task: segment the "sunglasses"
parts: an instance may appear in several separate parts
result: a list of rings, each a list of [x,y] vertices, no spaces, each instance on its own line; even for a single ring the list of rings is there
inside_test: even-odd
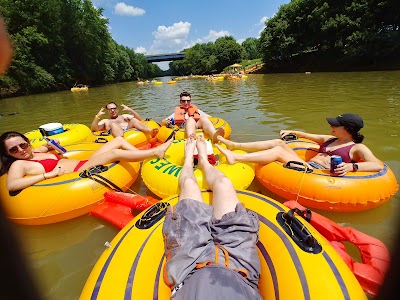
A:
[[[117,110],[119,109],[116,107],[112,107],[114,108],[109,108],[106,110],[110,111]]]
[[[182,100],[180,101],[184,103],[186,102],[189,103],[187,102],[191,102],[191,100]]]
[[[12,154],[16,154],[19,150],[18,148],[25,150],[30,146],[30,144],[26,142],[22,143],[19,144],[19,145],[12,147],[7,151]]]

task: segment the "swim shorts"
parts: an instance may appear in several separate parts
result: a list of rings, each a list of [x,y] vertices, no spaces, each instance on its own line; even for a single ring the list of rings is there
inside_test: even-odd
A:
[[[238,203],[234,212],[230,212],[224,215],[219,221],[213,217],[213,207],[205,203],[190,199],[185,199],[180,201],[173,207],[168,207],[167,213],[163,227],[163,234],[167,261],[165,267],[167,272],[164,279],[169,286],[173,288],[180,284],[202,266],[209,265],[216,265],[226,267],[243,275],[247,272],[247,278],[241,276],[246,283],[257,289],[260,272],[260,264],[256,244],[258,240],[259,222],[257,214],[250,210],[245,209],[242,204]]]

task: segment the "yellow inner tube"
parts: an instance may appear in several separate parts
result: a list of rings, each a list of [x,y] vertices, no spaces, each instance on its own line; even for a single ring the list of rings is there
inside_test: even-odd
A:
[[[179,193],[178,180],[184,161],[184,150],[186,139],[181,139],[179,140],[175,140],[166,152],[164,159],[148,159],[143,162],[141,171],[141,175],[144,183],[153,193],[162,198],[177,194]],[[245,189],[250,185],[254,178],[254,165],[250,163],[238,163],[231,165],[227,163],[225,156],[220,153],[218,149],[214,146],[213,151],[219,160],[216,166],[216,168],[226,175],[232,182],[235,188],[240,189]],[[203,171],[199,169],[195,169],[194,174],[201,189],[209,189],[205,179]],[[234,151],[240,153],[245,153],[244,151],[238,150]]]
[[[288,208],[276,201],[263,195],[247,191],[237,191],[239,199],[247,208],[256,212],[259,216],[260,222],[259,241],[257,245],[261,266],[259,289],[263,299],[278,299],[282,300],[305,299],[314,299],[335,300],[340,299],[367,300],[366,296],[357,280],[343,260],[326,240],[309,224],[304,220],[298,217],[300,224],[309,231],[322,248],[321,252],[311,253],[301,249],[292,237],[293,233],[285,231],[278,221],[283,212],[287,212]],[[123,228],[111,242],[111,246],[105,250],[94,267],[85,285],[80,300],[118,299],[165,300],[171,298],[171,292],[163,281],[163,274],[165,261],[162,229],[164,218],[160,219],[147,227],[142,229],[138,229],[137,222],[152,219],[158,215],[156,210],[152,215],[144,211]],[[161,201],[158,205],[164,204],[175,205],[179,198],[175,196]],[[212,192],[202,191],[203,198],[206,203],[212,203]]]
[[[58,139],[62,146],[71,144],[78,143],[86,142],[92,134],[90,128],[85,125],[81,124],[64,124],[63,126],[64,132],[54,135],[48,137],[51,139]],[[36,148],[46,144],[46,142],[38,129],[27,132],[27,133],[23,134],[30,140],[31,145]]]

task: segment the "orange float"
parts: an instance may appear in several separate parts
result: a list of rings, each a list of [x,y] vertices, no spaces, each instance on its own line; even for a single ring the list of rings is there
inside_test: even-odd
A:
[[[262,185],[276,194],[288,200],[295,200],[305,206],[320,209],[345,212],[366,210],[380,205],[389,200],[398,190],[398,184],[395,176],[389,167],[383,163],[384,168],[378,172],[350,172],[341,177],[331,176],[329,170],[305,169],[303,164],[293,162],[285,165],[279,162],[273,162],[266,165],[256,165],[256,177]],[[285,142],[303,159],[307,161],[318,153],[319,145],[312,141],[304,139]]]
[[[143,196],[135,194],[121,192],[109,191],[104,194],[105,202],[99,205],[92,210],[90,214],[102,219],[121,229],[127,224],[135,217],[134,210],[138,210],[141,211],[149,207],[159,201],[151,196]]]
[[[320,215],[305,208],[295,201],[287,201],[282,204],[292,209],[298,208],[296,212],[305,218],[321,234],[327,239],[353,272],[363,289],[372,296],[376,296],[380,287],[385,279],[385,275],[390,264],[390,255],[388,250],[384,244],[379,240],[354,229],[349,227],[343,227],[332,221]],[[362,263],[356,262],[347,254],[345,246],[342,242],[349,242],[355,245],[359,250],[361,255]]]

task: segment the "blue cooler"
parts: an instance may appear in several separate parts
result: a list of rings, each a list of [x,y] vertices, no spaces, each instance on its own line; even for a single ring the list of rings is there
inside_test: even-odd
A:
[[[65,131],[61,123],[46,123],[48,124],[41,125],[39,128],[40,133],[45,137],[46,136],[50,136],[62,133]]]

